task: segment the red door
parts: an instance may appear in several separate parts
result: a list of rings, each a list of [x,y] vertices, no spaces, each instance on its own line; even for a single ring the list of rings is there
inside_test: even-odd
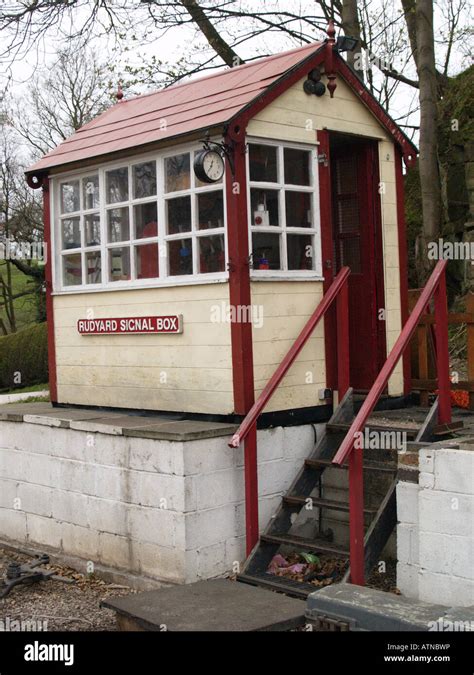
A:
[[[332,268],[334,276],[343,265],[351,269],[349,283],[350,386],[359,390],[369,390],[385,360],[385,328],[384,313],[379,311],[384,308],[382,251],[377,145],[372,141],[335,134],[330,136],[330,158],[332,222]]]

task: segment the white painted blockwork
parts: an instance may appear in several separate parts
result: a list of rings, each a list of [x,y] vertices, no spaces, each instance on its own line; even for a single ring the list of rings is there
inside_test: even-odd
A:
[[[64,553],[107,566],[171,582],[186,583],[223,574],[245,559],[245,522],[243,468],[243,448],[230,450],[227,437],[181,442],[174,442],[62,429],[28,423],[0,422],[0,536],[20,543],[51,546]],[[279,428],[259,432],[260,527],[265,527],[314,444],[314,430],[309,424],[301,427]],[[323,425],[317,425],[317,433],[322,433]]]
[[[397,487],[397,508],[399,524],[397,528],[397,586],[404,595],[424,601],[460,607],[474,605],[474,451],[458,449],[427,449],[420,451],[419,464],[419,484],[400,482]]]

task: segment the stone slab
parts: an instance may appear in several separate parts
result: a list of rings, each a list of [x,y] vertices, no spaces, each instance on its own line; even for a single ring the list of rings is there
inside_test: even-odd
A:
[[[24,414],[30,414],[34,415],[43,414],[47,414],[55,410],[54,409],[50,402],[35,402],[33,403],[18,403],[2,405],[0,408],[0,421],[23,421]]]
[[[465,608],[465,611],[451,608],[441,605],[428,603],[374,589],[342,583],[333,585],[310,594],[307,599],[307,606],[306,617],[313,620],[323,616],[349,623],[350,630],[361,631],[427,631],[432,630],[433,623],[440,619],[461,615],[467,620],[474,618],[474,608]]]
[[[134,428],[124,429],[124,435],[165,440],[184,441],[227,436],[231,437],[237,429],[237,425],[225,423],[189,420],[183,420],[174,422],[168,422],[152,425]]]
[[[127,413],[118,411],[82,408],[54,407],[48,402],[31,403],[0,406],[0,421],[25,422],[52,427],[65,428],[92,433],[101,433],[113,435],[122,435],[159,440],[186,441],[227,436],[231,437],[235,433],[237,425],[227,423],[182,419],[182,415],[174,413],[140,414],[140,411]]]
[[[305,624],[304,614],[305,608],[304,601],[290,598],[278,593],[225,579],[216,579],[171,587],[121,598],[111,598],[102,602],[101,606],[115,610],[120,618],[127,620],[120,622],[123,626],[127,624],[133,629],[153,631],[202,631],[221,632],[276,631],[289,630]]]

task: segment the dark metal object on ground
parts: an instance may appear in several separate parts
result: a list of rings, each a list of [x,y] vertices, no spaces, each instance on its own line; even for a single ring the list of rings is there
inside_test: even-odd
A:
[[[50,561],[49,555],[43,554],[35,557],[32,563],[20,565],[18,562],[10,562],[4,575],[3,582],[0,586],[0,598],[5,598],[15,586],[23,584],[28,585],[38,582],[50,580],[61,581],[65,583],[74,583],[74,580],[56,575],[53,570],[42,570],[38,569],[39,566],[48,564]]]

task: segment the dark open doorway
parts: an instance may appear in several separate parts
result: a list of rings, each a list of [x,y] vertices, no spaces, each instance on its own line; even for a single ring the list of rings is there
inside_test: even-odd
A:
[[[326,272],[330,269],[332,274],[325,273],[325,286],[334,277],[342,266],[350,266],[349,292],[350,386],[357,390],[369,390],[386,358],[386,338],[384,308],[385,304],[384,295],[383,246],[382,240],[379,165],[377,141],[351,135],[329,132],[328,160],[331,215],[322,226],[330,229],[323,238],[327,247],[332,244],[332,250],[324,252]],[[335,382],[335,363],[331,361],[328,365],[332,371],[327,380]],[[330,331],[335,329],[334,319],[326,323]],[[334,345],[335,335],[330,338]]]

